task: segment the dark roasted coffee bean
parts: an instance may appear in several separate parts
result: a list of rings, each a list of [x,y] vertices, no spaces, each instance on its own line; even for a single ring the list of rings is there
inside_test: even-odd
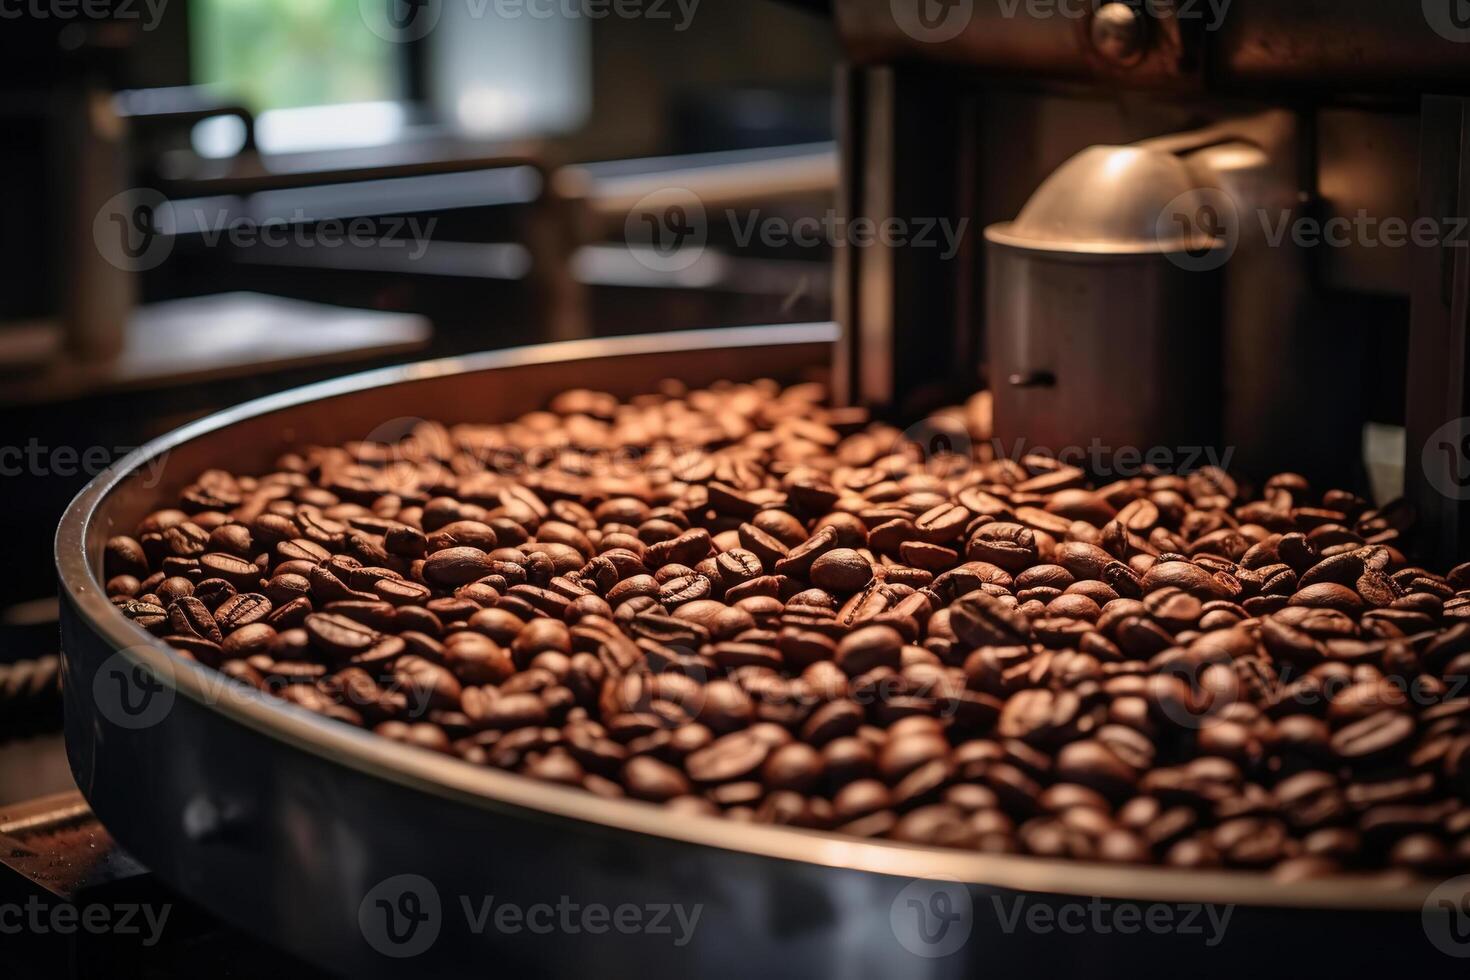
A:
[[[457,546],[430,553],[422,566],[424,577],[431,583],[442,586],[454,586],[463,585],[491,573],[491,560],[483,550],[469,546]]]
[[[647,756],[639,756],[629,760],[624,767],[622,777],[630,796],[652,802],[665,802],[689,794],[690,784],[684,774],[674,767]]]
[[[175,635],[192,636],[218,644],[224,638],[221,629],[214,617],[201,601],[191,596],[185,596],[172,603],[169,608],[169,620]]]
[[[239,556],[223,553],[205,553],[198,560],[206,578],[222,578],[240,591],[252,591],[258,588],[262,578],[261,569],[252,562]]]
[[[150,571],[148,558],[142,546],[136,539],[126,536],[115,536],[107,540],[104,549],[104,569],[107,576],[131,575],[140,579],[146,578]]]
[[[259,478],[209,471],[102,551],[105,591],[121,613],[189,657],[307,709],[421,747],[600,794],[653,801],[679,811],[980,850],[1111,862],[1258,869],[1287,882],[1392,865],[1417,875],[1448,875],[1470,862],[1470,702],[1459,690],[1470,666],[1470,563],[1442,576],[1411,564],[1409,507],[1372,508],[1352,491],[1315,492],[1295,473],[1272,477],[1254,501],[1217,466],[1183,476],[1152,474],[1090,488],[1083,471],[1042,455],[919,467],[921,448],[856,411],[823,408],[817,388],[756,383],[688,391],[675,383],[624,408],[609,394],[575,390],[510,425],[422,423],[399,448],[366,443],[300,450]],[[518,476],[491,471],[486,451],[537,449],[537,467]],[[983,398],[952,415],[980,445],[991,430]],[[633,472],[603,472],[594,452],[637,449]]]
[[[1413,716],[1394,710],[1382,710],[1345,727],[1332,736],[1331,746],[1341,760],[1351,763],[1378,760],[1399,752],[1406,748],[1415,731]]]
[[[238,627],[223,640],[221,647],[228,657],[244,659],[268,652],[278,632],[270,626],[260,622],[254,622]]]
[[[689,755],[685,761],[685,768],[691,778],[702,783],[720,783],[738,780],[755,772],[765,761],[770,751],[770,746],[747,730],[734,732],[717,739],[708,746]]]
[[[1025,615],[999,598],[977,590],[957,600],[950,607],[950,623],[957,637],[970,647],[1024,643],[1030,637],[1030,625]]]
[[[119,598],[129,598],[136,597],[141,591],[142,584],[135,576],[127,575],[120,575],[109,578],[105,584],[105,591],[110,599]]]
[[[766,786],[775,790],[788,790],[804,793],[812,789],[820,778],[823,770],[821,757],[817,750],[801,742],[793,742],[776,748],[768,757],[762,767],[762,779]]]
[[[1065,745],[1056,758],[1056,777],[1090,788],[1116,801],[1124,799],[1133,791],[1137,778],[1135,770],[1116,755],[1105,742],[1082,740]]]
[[[847,674],[854,677],[865,674],[881,666],[895,671],[900,665],[900,656],[903,645],[903,637],[896,629],[887,625],[873,625],[858,629],[845,636],[837,646],[834,659],[837,665]]]
[[[873,568],[866,558],[853,549],[837,548],[821,554],[811,565],[810,576],[813,584],[835,594],[844,595],[858,592],[873,579]]]
[[[361,654],[373,646],[380,636],[379,632],[339,613],[313,613],[304,618],[304,627],[313,644],[332,656],[341,657],[350,657]]]
[[[863,722],[863,712],[860,706],[849,700],[836,700],[817,708],[808,718],[801,732],[804,741],[818,747],[824,746],[831,741],[854,734]],[[1467,778],[1470,778],[1470,751],[1466,756]]]
[[[245,626],[262,621],[269,615],[273,608],[270,600],[263,595],[256,593],[239,593],[225,600],[214,611],[214,617],[220,628],[226,632],[230,632]]]
[[[820,529],[809,538],[789,551],[786,556],[775,563],[774,570],[779,574],[802,577],[809,577],[817,560],[836,549],[838,538],[837,528],[829,526]],[[824,576],[832,574],[824,567]]]
[[[159,604],[140,600],[129,600],[120,604],[118,608],[134,624],[156,635],[162,635],[170,630],[170,616],[167,610]]]

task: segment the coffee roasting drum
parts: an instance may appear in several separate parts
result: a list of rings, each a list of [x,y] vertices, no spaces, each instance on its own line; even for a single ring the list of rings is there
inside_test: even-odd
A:
[[[1218,301],[1217,253],[1229,246],[1225,240],[1204,237],[1199,215],[1208,213],[1209,197],[1181,157],[1165,151],[1141,147],[1094,146],[1075,156],[1045,180],[1015,219],[986,229],[988,274],[987,329],[996,429],[1004,450],[1014,455],[1037,447],[1054,453],[1085,452],[1095,439],[1105,456],[1129,446],[1143,453],[1154,447],[1214,447],[1220,438],[1219,320],[1208,313]]]
[[[594,975],[614,964],[635,964],[649,975],[747,976],[753,970],[805,976],[851,976],[854,962],[881,976],[964,976],[991,971],[1059,976],[1074,968],[1080,944],[1109,971],[1186,959],[1209,976],[1246,968],[1268,936],[1289,931],[1294,942],[1277,953],[1293,971],[1349,954],[1338,938],[1371,930],[1373,944],[1350,954],[1357,964],[1375,955],[1424,973],[1439,954],[1424,941],[1419,912],[1431,885],[1405,877],[1280,881],[1260,872],[1133,867],[871,840],[671,811],[477,765],[366,731],[225,679],[143,634],[109,600],[98,578],[109,539],[126,532],[207,469],[266,473],[284,445],[332,445],[359,438],[365,423],[438,414],[448,422],[516,418],[569,389],[597,384],[620,398],[651,390],[671,375],[696,388],[726,377],[798,381],[829,360],[836,333],[829,324],[654,335],[527,348],[380,371],[264,399],[188,426],[141,449],[74,500],[58,533],[68,754],[79,785],[106,828],[163,881],[227,921],[317,964],[353,976],[396,976],[408,954],[416,976],[450,976],[488,960],[547,975]],[[567,897],[581,906],[698,909],[698,927],[685,945],[648,933],[505,934],[475,930],[461,910],[487,894],[503,905],[555,907]],[[1156,907],[1204,924],[1201,902],[1230,920],[1219,941],[1203,952],[1199,928],[1154,933],[1120,930],[1061,937],[1055,929],[1014,928],[1014,913],[1058,923],[1081,908]],[[435,927],[416,946],[385,930],[382,908],[430,913]],[[152,463],[167,455],[161,486],[148,479]],[[946,920],[956,932],[947,946],[937,931]],[[950,919],[915,918],[915,907]]]

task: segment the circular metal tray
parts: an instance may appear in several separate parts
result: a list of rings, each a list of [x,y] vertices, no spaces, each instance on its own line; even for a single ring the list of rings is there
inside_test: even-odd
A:
[[[168,885],[249,932],[319,965],[351,975],[574,974],[826,975],[1129,974],[1179,968],[1213,976],[1245,967],[1271,975],[1332,964],[1448,972],[1463,966],[1433,947],[1420,916],[1430,887],[1357,877],[1280,884],[1260,874],[1104,866],[962,852],[680,815],[643,803],[603,799],[395,743],[229,682],[133,627],[109,602],[99,584],[102,546],[209,466],[248,472],[266,467],[289,445],[355,440],[404,417],[486,421],[541,407],[559,390],[586,386],[632,396],[671,376],[699,386],[723,378],[799,379],[830,363],[835,328],[822,324],[694,332],[538,346],[376,371],[265,398],[196,422],[137,450],[86,488],[70,506],[58,530],[67,747],[76,782],[113,835]]]

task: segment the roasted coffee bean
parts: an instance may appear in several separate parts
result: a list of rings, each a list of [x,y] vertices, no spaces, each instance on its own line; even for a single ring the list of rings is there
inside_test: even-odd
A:
[[[971,647],[1025,643],[1030,635],[1030,625],[1025,615],[999,598],[981,591],[975,591],[957,600],[950,607],[949,621],[957,637]]]
[[[156,603],[142,600],[127,600],[117,607],[134,624],[156,635],[162,635],[170,629],[170,614],[164,607]]]
[[[432,584],[448,587],[463,585],[492,573],[491,560],[483,550],[469,546],[457,546],[430,553],[423,564],[423,577]]]
[[[140,579],[146,578],[150,570],[148,557],[140,543],[134,538],[127,536],[115,536],[107,540],[104,549],[104,568],[106,576],[131,575]]]
[[[380,636],[379,632],[339,613],[313,613],[305,617],[304,627],[313,644],[332,656],[341,657],[351,657],[361,654],[373,646]]]
[[[165,530],[162,535],[162,543],[172,556],[187,558],[194,558],[203,554],[208,548],[211,538],[211,534],[192,521],[184,521]]]
[[[221,647],[226,656],[243,659],[268,652],[277,635],[277,631],[266,623],[254,622],[239,627],[224,638]]]
[[[1125,799],[1133,790],[1138,776],[1135,770],[1116,755],[1105,742],[1081,740],[1065,745],[1056,757],[1056,778],[1090,788],[1115,801]]]
[[[681,811],[971,849],[1112,862],[1259,869],[1286,881],[1390,865],[1441,877],[1470,869],[1470,702],[1457,692],[1470,667],[1470,562],[1443,577],[1411,564],[1408,507],[1373,508],[1351,491],[1314,492],[1299,475],[1278,474],[1253,501],[1216,466],[1181,477],[1154,473],[1092,489],[1081,470],[1042,455],[919,468],[921,448],[852,411],[823,408],[817,388],[760,383],[688,391],[678,384],[624,407],[604,392],[571,391],[513,424],[421,425],[397,451],[366,443],[303,449],[260,478],[209,471],[104,549],[105,591],[122,614],[192,658],[312,711],[404,742],[611,797],[627,795]],[[988,413],[977,404],[939,421],[965,426],[974,446],[989,447]],[[502,448],[536,455],[536,470],[510,477],[484,462]],[[630,449],[637,464],[605,473],[586,451]]]
[[[175,635],[196,637],[218,644],[223,638],[221,628],[207,607],[199,600],[189,595],[173,601],[169,608],[169,620]]]
[[[118,575],[108,579],[104,587],[109,598],[121,596],[127,598],[137,596],[141,587],[141,583],[136,577],[129,575]]]
[[[630,796],[652,802],[665,802],[690,793],[690,784],[687,777],[678,769],[648,756],[639,756],[629,760],[624,767],[622,775],[624,784]]]
[[[801,735],[804,741],[819,748],[835,740],[854,734],[862,724],[864,716],[861,706],[849,700],[834,700],[816,709],[808,718],[801,731]],[[1470,747],[1465,753],[1466,775],[1470,779]]]
[[[1332,736],[1331,746],[1341,760],[1352,763],[1377,760],[1401,751],[1407,746],[1414,733],[1415,723],[1411,715],[1395,710],[1382,710],[1341,729]]]
[[[811,577],[815,583],[816,579],[811,573],[815,562],[825,555],[836,550],[838,535],[836,528],[829,526],[821,528],[809,538],[789,551],[787,555],[775,563],[774,569],[778,574],[805,577]],[[841,574],[824,567],[824,576],[829,577]],[[844,556],[856,556],[856,553],[844,550]]]
[[[858,629],[845,636],[837,646],[834,658],[837,665],[848,675],[854,677],[868,673],[876,668],[883,667],[896,671],[900,665],[900,656],[903,646],[903,637],[896,629],[887,625],[873,625]]]
[[[791,742],[775,749],[767,758],[762,769],[762,780],[766,787],[776,790],[788,790],[803,793],[810,791],[820,779],[823,769],[821,757],[817,750],[801,742]]]
[[[706,747],[690,754],[685,761],[685,768],[691,778],[702,783],[722,783],[741,779],[755,772],[765,761],[772,747],[750,731],[744,730],[722,736]]]
[[[720,554],[717,559],[717,566],[722,582],[727,588],[732,587],[759,577],[763,572],[761,560],[756,554],[743,548],[732,548]]]
[[[230,632],[245,626],[260,622],[266,618],[272,610],[272,603],[266,596],[256,593],[239,593],[225,600],[214,611],[214,617],[220,628],[226,632]]]
[[[1038,561],[1039,554],[1034,532],[1023,524],[1003,522],[994,522],[981,526],[968,541],[965,557],[973,561],[983,561],[1013,573],[1020,572]]]
[[[259,587],[262,577],[260,568],[249,560],[235,555],[223,553],[205,553],[198,559],[205,578],[222,578],[240,591],[251,591]]]
[[[817,586],[835,594],[844,595],[857,592],[873,580],[873,569],[870,562],[855,550],[844,548],[838,548],[823,553],[813,561],[810,570],[811,581]]]

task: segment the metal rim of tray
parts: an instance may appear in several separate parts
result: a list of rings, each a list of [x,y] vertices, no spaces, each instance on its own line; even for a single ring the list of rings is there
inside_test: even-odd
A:
[[[1138,901],[1207,902],[1297,908],[1419,910],[1435,884],[1353,874],[1282,883],[1259,871],[1187,871],[1149,866],[1103,865],[845,837],[821,831],[739,823],[714,816],[673,816],[656,805],[630,800],[608,800],[579,789],[558,786],[402,744],[321,716],[245,686],[227,698],[218,698],[220,673],[177,656],[162,640],[139,631],[109,601],[95,571],[101,561],[85,551],[88,530],[103,500],[146,460],[252,417],[361,390],[459,373],[557,362],[588,361],[659,352],[834,342],[838,333],[832,324],[804,324],[779,327],[745,327],[545,344],[373,370],[256,399],[190,423],[135,450],[89,483],[67,507],[55,538],[56,562],[61,586],[89,628],[187,697],[242,725],[339,764],[418,791],[489,810],[523,810],[612,829],[782,860],[910,878],[933,878],[1033,892],[1091,895]]]

